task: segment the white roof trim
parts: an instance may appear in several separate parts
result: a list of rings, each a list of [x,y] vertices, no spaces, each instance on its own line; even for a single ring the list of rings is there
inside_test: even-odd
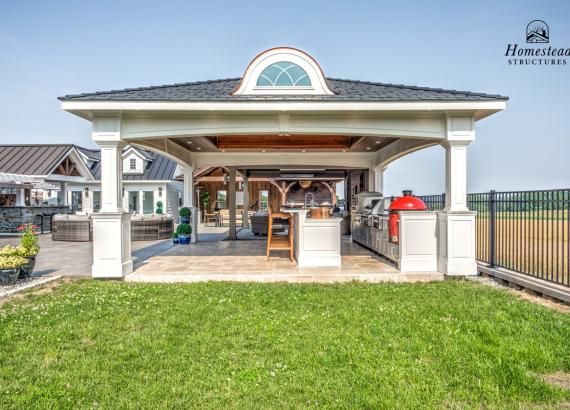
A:
[[[319,65],[309,54],[297,49],[287,47],[271,48],[261,53],[254,58],[247,68],[238,87],[231,95],[277,95],[281,94],[290,95],[332,95],[335,93],[328,87],[323,73]],[[272,64],[283,61],[293,63],[303,69],[307,74],[311,82],[311,86],[301,87],[260,87],[256,85],[259,76],[263,70]]]
[[[255,101],[225,102],[167,102],[129,101],[63,101],[61,105],[63,110],[74,113],[81,117],[91,120],[95,111],[103,110],[122,111],[131,111],[135,112],[148,111],[178,112],[183,111],[198,111],[273,112],[277,111],[334,112],[426,112],[437,111],[441,112],[456,111],[482,111],[476,115],[476,120],[506,108],[506,101],[464,101],[444,102],[440,101],[430,102],[423,101],[415,102],[361,102],[285,101]]]

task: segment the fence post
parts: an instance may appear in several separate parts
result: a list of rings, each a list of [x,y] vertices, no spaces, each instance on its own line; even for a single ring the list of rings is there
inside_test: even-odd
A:
[[[495,267],[496,259],[496,191],[492,189],[489,193],[488,207],[489,211],[489,247],[490,253],[489,257],[490,261],[489,262],[491,267]]]
[[[441,198],[442,198],[441,209],[441,210],[445,209],[446,199],[446,193],[442,193]]]

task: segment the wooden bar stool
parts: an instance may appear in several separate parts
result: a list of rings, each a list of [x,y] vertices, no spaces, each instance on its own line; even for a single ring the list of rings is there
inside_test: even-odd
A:
[[[269,260],[271,250],[289,250],[289,257],[292,262],[295,260],[293,255],[294,251],[293,246],[294,246],[293,235],[294,235],[293,226],[294,219],[292,214],[279,212],[275,213],[272,212],[271,208],[268,208],[268,231],[266,256],[266,260]],[[277,220],[275,219],[287,220],[289,227],[287,236],[281,236],[273,235],[273,220]]]

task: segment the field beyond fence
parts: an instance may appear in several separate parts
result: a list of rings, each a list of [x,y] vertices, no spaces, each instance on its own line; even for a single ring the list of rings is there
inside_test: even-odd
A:
[[[570,189],[559,190],[498,192],[494,191],[468,194],[468,206],[470,210],[477,211],[476,226],[477,259],[493,266],[499,266],[570,287],[570,243],[569,239],[570,231]],[[445,194],[421,197],[430,210],[442,210],[445,205]]]

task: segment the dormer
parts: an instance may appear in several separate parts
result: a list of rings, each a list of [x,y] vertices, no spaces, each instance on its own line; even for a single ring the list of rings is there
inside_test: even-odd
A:
[[[254,58],[247,68],[239,85],[232,93],[232,95],[277,95],[281,94],[290,95],[333,95],[334,93],[328,86],[323,73],[317,62],[308,54],[300,50],[288,47],[280,47],[264,51]]]
[[[148,162],[152,161],[152,158],[151,158],[143,152],[131,146],[125,148],[122,156],[123,160],[123,174],[143,174]]]

